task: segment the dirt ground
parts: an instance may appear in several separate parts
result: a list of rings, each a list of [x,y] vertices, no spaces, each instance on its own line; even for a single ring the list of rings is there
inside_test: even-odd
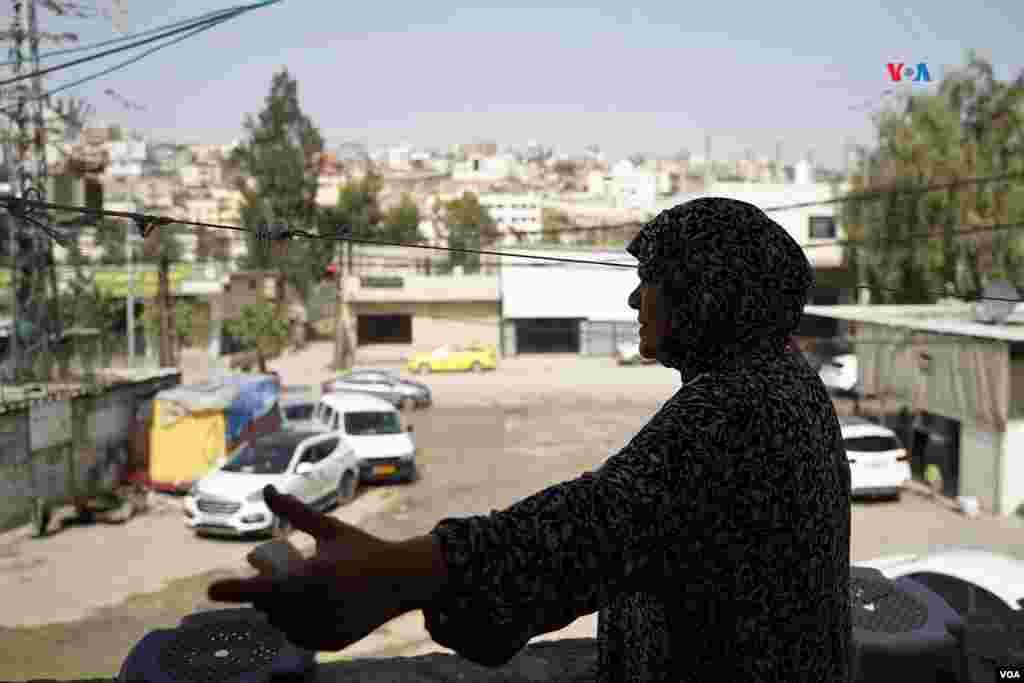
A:
[[[505,359],[497,371],[480,374],[438,374],[421,378],[432,387],[435,405],[427,410],[406,412],[404,420],[413,425],[420,450],[421,479],[412,485],[365,487],[357,500],[334,514],[385,538],[398,539],[427,532],[443,517],[484,514],[595,467],[624,445],[678,387],[678,374],[659,366],[617,367],[612,359],[556,355]],[[243,557],[254,542],[198,539],[187,532],[173,498],[157,513],[135,519],[122,526],[71,526],[45,539],[32,539],[17,531],[0,538],[0,680],[113,676],[135,643],[152,629],[173,627],[188,613],[221,607],[205,600],[205,586],[219,577],[247,573]],[[936,503],[908,494],[901,502],[855,503],[851,555],[854,561],[918,551],[945,542],[979,544],[1024,558],[1024,536],[1013,522],[983,517],[971,521]],[[391,622],[342,653],[320,655],[321,662],[341,657],[411,655],[446,650],[431,642],[420,613],[412,613]],[[329,345],[319,344],[271,363],[287,384],[317,383],[328,376]],[[589,614],[561,631],[537,639],[594,636],[597,618]],[[375,358],[368,352],[359,364],[397,366],[394,358]],[[311,539],[299,533],[299,546],[311,549]],[[194,377],[198,364],[187,371]]]

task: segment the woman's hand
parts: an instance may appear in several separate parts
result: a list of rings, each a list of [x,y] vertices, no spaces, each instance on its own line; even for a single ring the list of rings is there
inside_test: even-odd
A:
[[[316,540],[316,553],[285,579],[262,577],[214,582],[209,589],[210,600],[237,603],[249,603],[266,614],[271,624],[286,635],[291,643],[306,649],[338,651],[360,640],[387,622],[422,605],[427,595],[424,591],[430,584],[424,571],[430,569],[416,563],[404,544],[385,541],[334,518],[318,513],[291,496],[281,495],[268,485],[263,494],[273,514],[286,518],[294,528],[310,533]]]

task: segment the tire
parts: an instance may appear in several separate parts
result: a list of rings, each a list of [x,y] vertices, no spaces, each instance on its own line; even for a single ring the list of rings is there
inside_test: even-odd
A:
[[[346,472],[342,477],[339,483],[338,490],[337,501],[339,505],[345,505],[353,501],[355,498],[358,486],[358,477],[354,475],[350,472]]]
[[[472,363],[470,370],[474,373],[480,373],[482,369],[482,367],[480,363],[476,361]]]
[[[423,375],[430,374],[431,370],[430,366],[424,363],[418,366],[417,370],[417,374]]]
[[[414,465],[412,472],[403,481],[403,483],[410,484],[415,482],[419,480],[420,476],[419,468]]]

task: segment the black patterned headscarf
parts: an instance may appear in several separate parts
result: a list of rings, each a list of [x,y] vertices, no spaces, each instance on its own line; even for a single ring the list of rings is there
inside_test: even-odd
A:
[[[785,229],[752,204],[727,198],[710,197],[693,200],[662,212],[644,226],[626,250],[639,260],[638,275],[644,284],[660,285],[671,322],[668,337],[659,344],[658,360],[665,366],[680,370],[685,380],[697,373],[742,362],[764,354],[782,353],[800,320],[815,275],[802,248]]]

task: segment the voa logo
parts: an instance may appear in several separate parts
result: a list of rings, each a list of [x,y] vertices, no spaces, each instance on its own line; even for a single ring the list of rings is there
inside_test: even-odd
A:
[[[891,82],[897,82],[907,81],[916,82],[931,82],[931,77],[927,65],[922,62],[915,66],[907,65],[904,63],[887,63],[887,69]]]
[[[1001,670],[999,673],[1001,679],[1014,679],[1021,680],[1021,674],[1019,670]]]

